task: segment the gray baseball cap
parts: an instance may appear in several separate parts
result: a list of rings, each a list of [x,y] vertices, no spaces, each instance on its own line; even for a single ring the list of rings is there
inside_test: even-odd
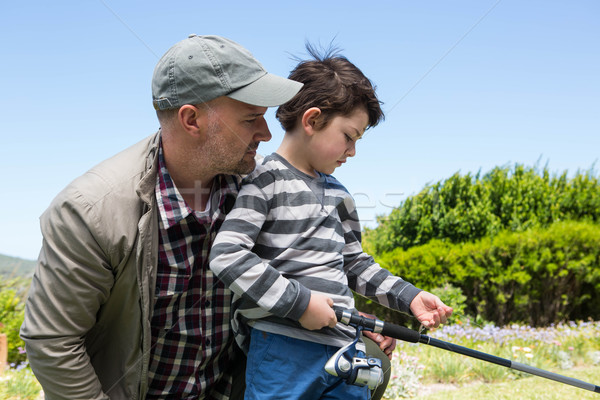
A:
[[[152,80],[152,92],[154,108],[158,110],[174,109],[186,104],[198,104],[209,101],[221,96],[225,96],[252,105],[264,107],[278,106],[288,101],[299,91],[304,84],[268,73],[250,52],[237,43],[223,37],[191,35],[187,38],[177,43],[166,52],[156,65]]]

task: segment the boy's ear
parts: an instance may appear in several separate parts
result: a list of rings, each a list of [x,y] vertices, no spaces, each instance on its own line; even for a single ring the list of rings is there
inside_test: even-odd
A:
[[[186,104],[182,106],[178,111],[177,117],[179,123],[184,130],[190,135],[195,137],[201,135],[204,131],[207,124],[206,117],[207,119],[207,113],[202,109],[193,105]]]
[[[321,115],[321,110],[317,107],[312,107],[305,111],[302,117],[302,125],[303,129],[308,135],[312,135],[318,129],[314,128],[317,126],[318,119]]]

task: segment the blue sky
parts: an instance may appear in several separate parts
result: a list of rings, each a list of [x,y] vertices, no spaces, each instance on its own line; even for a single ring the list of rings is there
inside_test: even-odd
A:
[[[270,72],[286,76],[296,63],[291,56],[305,56],[304,41],[326,44],[333,41],[376,85],[387,119],[367,134],[357,147],[357,156],[334,173],[354,194],[364,226],[375,227],[374,215],[386,214],[402,200],[432,182],[444,179],[457,172],[486,172],[497,165],[547,165],[552,172],[589,170],[600,157],[600,2],[594,1],[387,1],[274,1],[178,2],[93,0],[44,2],[34,1],[4,3],[0,17],[1,84],[0,111],[1,130],[0,165],[3,175],[3,189],[0,198],[0,253],[35,260],[41,244],[38,219],[55,195],[73,179],[97,163],[154,132],[158,126],[151,102],[150,81],[155,62],[171,45],[192,33],[225,35],[247,47]],[[274,138],[259,149],[264,155],[275,150],[283,134],[271,108],[267,118]]]

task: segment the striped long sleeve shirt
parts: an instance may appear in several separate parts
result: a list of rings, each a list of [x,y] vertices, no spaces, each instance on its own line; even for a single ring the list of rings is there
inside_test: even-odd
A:
[[[353,290],[386,306],[408,313],[410,303],[420,290],[384,269],[362,250],[360,228],[354,200],[343,185],[330,175],[310,176],[296,169],[277,153],[266,158],[244,181],[234,207],[228,215],[215,239],[210,256],[210,268],[234,293],[232,308],[232,326],[238,345],[247,352],[249,337],[249,327],[323,344],[344,346],[356,335],[353,329],[338,323],[336,327],[312,331],[302,328],[298,321],[306,309],[312,292],[318,292],[330,296],[335,305],[350,309],[354,308]]]

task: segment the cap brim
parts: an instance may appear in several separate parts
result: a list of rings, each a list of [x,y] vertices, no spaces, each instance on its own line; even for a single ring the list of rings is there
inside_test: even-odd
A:
[[[271,107],[280,105],[292,99],[301,88],[303,84],[299,82],[268,73],[257,80],[226,95],[233,99],[249,104],[262,107]]]

